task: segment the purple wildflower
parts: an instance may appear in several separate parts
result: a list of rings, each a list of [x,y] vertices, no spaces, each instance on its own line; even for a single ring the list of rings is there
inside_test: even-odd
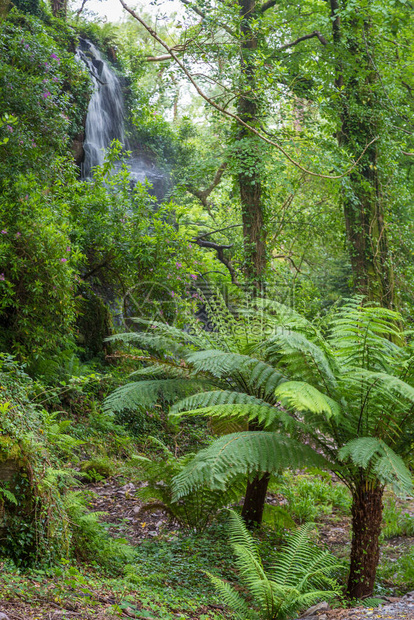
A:
[[[190,278],[195,279],[193,280],[197,280],[197,275],[195,274],[190,274]]]
[[[60,260],[62,263],[67,262],[67,259],[65,258],[61,258]]]
[[[0,276],[0,281],[4,281],[5,280],[5,276],[4,273],[1,273]]]
[[[1,230],[1,234],[7,234],[7,230],[6,229],[2,229],[4,230]]]
[[[178,269],[182,267],[182,263],[180,262],[176,262],[176,268]]]
[[[19,233],[18,231],[16,234],[16,237],[20,237],[21,235],[20,231]]]
[[[14,128],[9,125],[7,125],[6,128],[10,133],[13,133],[14,130],[12,129]]]
[[[43,96],[42,97],[46,99],[50,96],[51,96],[51,93],[48,91],[47,91],[41,95]]]

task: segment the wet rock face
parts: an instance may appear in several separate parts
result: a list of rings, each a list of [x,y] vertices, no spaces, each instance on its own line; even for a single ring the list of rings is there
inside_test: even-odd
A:
[[[84,159],[84,150],[83,146],[84,138],[84,132],[79,132],[75,137],[72,142],[72,152],[75,163],[79,166],[81,165]]]

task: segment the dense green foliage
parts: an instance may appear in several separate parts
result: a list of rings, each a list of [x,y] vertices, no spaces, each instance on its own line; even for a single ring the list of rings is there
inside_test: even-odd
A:
[[[171,619],[291,618],[315,601],[329,598],[336,606],[342,592],[351,600],[413,588],[412,552],[403,553],[397,569],[393,562],[396,544],[413,535],[412,466],[414,392],[412,330],[413,293],[412,141],[413,65],[410,5],[403,1],[307,0],[299,6],[286,0],[177,1],[170,20],[158,0],[118,23],[105,23],[91,13],[87,2],[75,7],[60,0],[0,2],[0,533],[1,589],[7,599],[48,601],[79,613],[102,606],[103,614]],[[76,48],[80,37],[92,40],[119,81],[125,105],[124,144],[108,138],[102,162],[87,179],[81,175],[88,106],[94,91],[108,85],[92,77]],[[131,161],[160,184],[155,188],[130,176]],[[340,561],[321,548],[327,542]],[[112,111],[100,109],[103,123]],[[99,76],[101,61],[91,63]]]

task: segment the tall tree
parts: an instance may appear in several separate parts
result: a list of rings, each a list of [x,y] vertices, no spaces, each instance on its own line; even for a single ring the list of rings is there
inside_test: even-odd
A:
[[[344,1],[340,4],[338,0],[330,0],[333,38],[336,62],[335,73],[335,85],[339,93],[340,128],[338,132],[338,142],[341,147],[354,152],[360,150],[387,129],[381,114],[380,76],[375,66],[370,50],[373,46],[371,17],[365,7]],[[392,259],[388,243],[385,219],[385,196],[381,184],[379,157],[380,145],[377,140],[369,147],[360,163],[343,185],[342,200],[355,290],[387,307],[393,307],[395,299]]]

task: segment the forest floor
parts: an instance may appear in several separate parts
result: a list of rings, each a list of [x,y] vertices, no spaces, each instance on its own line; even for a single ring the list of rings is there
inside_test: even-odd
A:
[[[211,548],[217,547],[215,557],[213,549],[206,553],[206,537],[199,541],[196,535],[184,535],[160,508],[142,511],[143,502],[134,495],[143,482],[129,480],[120,475],[104,481],[86,484],[84,490],[89,511],[104,513],[101,518],[107,525],[111,537],[124,539],[137,550],[138,562],[133,568],[137,576],[134,581],[106,577],[93,567],[68,566],[56,574],[39,571],[29,574],[0,565],[0,611],[12,620],[99,620],[116,617],[143,620],[229,620],[234,617],[225,610],[208,586],[204,571],[216,564],[221,575],[232,579],[231,558],[227,549],[227,557],[222,561],[219,555],[225,553],[223,545],[228,546],[219,525],[216,533],[209,533]],[[393,587],[390,568],[398,565],[399,558],[414,542],[414,537],[400,536],[383,542],[381,562],[388,567],[382,577],[388,592],[381,595],[385,602],[382,607],[322,610],[312,620],[414,620],[414,591],[403,596],[402,588]],[[330,514],[322,514],[318,520],[318,535],[320,541],[341,557],[346,556],[350,545],[350,518],[334,508]],[[284,499],[276,493],[270,493],[267,501],[272,504],[284,503]],[[413,500],[406,509],[414,512]],[[204,597],[197,596],[196,591],[203,591]]]

